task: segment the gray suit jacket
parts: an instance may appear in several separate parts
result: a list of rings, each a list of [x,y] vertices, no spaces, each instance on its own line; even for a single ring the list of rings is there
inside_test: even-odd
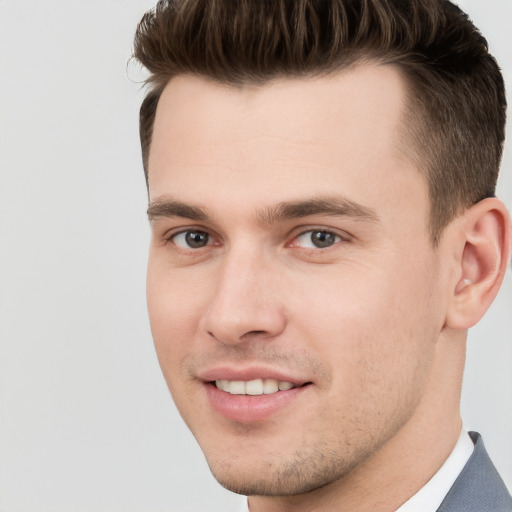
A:
[[[512,512],[512,499],[496,469],[492,463],[485,449],[482,438],[478,433],[470,432],[470,436],[475,444],[473,453],[439,508],[437,512]]]

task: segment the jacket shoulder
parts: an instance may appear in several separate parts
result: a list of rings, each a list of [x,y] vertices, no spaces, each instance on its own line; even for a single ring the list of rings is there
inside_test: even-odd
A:
[[[439,512],[512,512],[512,498],[486,451],[481,436],[475,432],[470,432],[469,434],[475,445],[473,453],[437,511]]]

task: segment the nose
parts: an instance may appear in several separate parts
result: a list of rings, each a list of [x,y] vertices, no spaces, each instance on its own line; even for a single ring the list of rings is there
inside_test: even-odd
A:
[[[202,329],[211,337],[224,344],[234,345],[253,339],[269,339],[274,338],[284,331],[287,321],[281,298],[279,269],[273,268],[263,258],[245,254],[232,255],[225,258],[220,269],[214,278],[215,282],[209,306],[202,320]]]

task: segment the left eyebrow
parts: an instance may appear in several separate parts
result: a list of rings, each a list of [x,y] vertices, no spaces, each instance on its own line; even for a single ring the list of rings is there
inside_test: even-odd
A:
[[[330,196],[311,199],[279,203],[278,205],[264,209],[260,215],[260,219],[266,224],[273,224],[277,222],[300,218],[315,215],[323,215],[337,217],[348,217],[373,222],[378,222],[379,220],[375,210],[340,196]]]

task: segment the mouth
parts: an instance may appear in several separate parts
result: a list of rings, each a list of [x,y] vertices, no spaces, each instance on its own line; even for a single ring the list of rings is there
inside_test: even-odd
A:
[[[229,420],[233,420],[239,423],[249,423],[260,422],[268,419],[276,414],[283,413],[302,396],[308,396],[307,390],[312,386],[312,382],[301,383],[269,378],[253,378],[249,380],[236,380],[218,379],[205,382],[205,388],[210,404],[217,413]]]
[[[250,396],[271,395],[281,391],[287,391],[296,388],[305,386],[311,383],[308,382],[303,384],[297,384],[287,381],[283,381],[270,378],[259,378],[248,381],[238,380],[226,380],[222,379],[209,382],[219,390],[234,395],[246,395]]]
[[[290,372],[268,367],[256,366],[249,367],[217,366],[198,373],[197,378],[202,384],[210,407],[215,413],[228,420],[232,420],[239,423],[248,423],[261,422],[277,415],[285,414],[288,409],[296,404],[305,404],[304,400],[311,396],[311,390],[315,387],[313,381],[307,380]]]

